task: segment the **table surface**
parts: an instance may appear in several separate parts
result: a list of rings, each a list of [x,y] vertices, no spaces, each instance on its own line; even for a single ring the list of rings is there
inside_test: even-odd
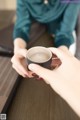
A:
[[[17,79],[18,75],[12,68],[11,61],[10,62],[11,59],[7,57],[1,57],[0,55],[0,114],[3,110],[3,108],[4,108],[9,96],[10,96],[12,89],[13,89],[16,82],[16,77]]]

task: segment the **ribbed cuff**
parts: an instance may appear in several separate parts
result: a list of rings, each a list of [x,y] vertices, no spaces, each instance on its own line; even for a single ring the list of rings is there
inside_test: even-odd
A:
[[[29,36],[22,31],[16,30],[18,31],[14,31],[13,34],[13,39],[15,40],[17,38],[22,38],[24,41],[29,42]]]
[[[65,34],[65,36],[63,35],[56,36],[54,42],[55,47],[59,47],[63,45],[69,48],[70,46],[70,45],[74,43],[74,38],[72,34],[70,34],[66,36]]]
[[[55,47],[59,47],[63,45],[67,46],[69,49],[70,44],[71,45],[70,41],[65,39],[66,40],[62,39],[64,40],[60,39],[62,40],[59,39],[56,43],[55,41]]]

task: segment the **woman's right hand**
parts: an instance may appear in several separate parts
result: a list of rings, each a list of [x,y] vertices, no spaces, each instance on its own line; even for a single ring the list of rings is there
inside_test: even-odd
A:
[[[24,77],[32,77],[32,72],[28,70],[27,65],[26,55],[27,53],[27,49],[23,48],[19,48],[15,54],[14,52],[14,55],[11,60],[12,64],[12,66],[17,72],[19,74]]]

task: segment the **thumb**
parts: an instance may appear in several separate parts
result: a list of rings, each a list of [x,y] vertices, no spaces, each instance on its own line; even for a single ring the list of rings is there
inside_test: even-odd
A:
[[[29,67],[29,69],[41,77],[46,80],[48,80],[49,75],[50,77],[51,71],[52,70],[49,70],[40,66],[36,64],[31,64],[27,67]]]

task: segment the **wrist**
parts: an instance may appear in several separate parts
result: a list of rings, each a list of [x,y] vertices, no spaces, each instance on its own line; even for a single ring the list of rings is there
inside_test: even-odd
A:
[[[16,53],[21,49],[26,49],[27,47],[27,43],[22,39],[20,38],[18,38],[14,40],[14,53]]]
[[[14,41],[14,47],[17,48],[26,48],[27,47],[27,43],[22,39],[20,38],[16,38]]]

